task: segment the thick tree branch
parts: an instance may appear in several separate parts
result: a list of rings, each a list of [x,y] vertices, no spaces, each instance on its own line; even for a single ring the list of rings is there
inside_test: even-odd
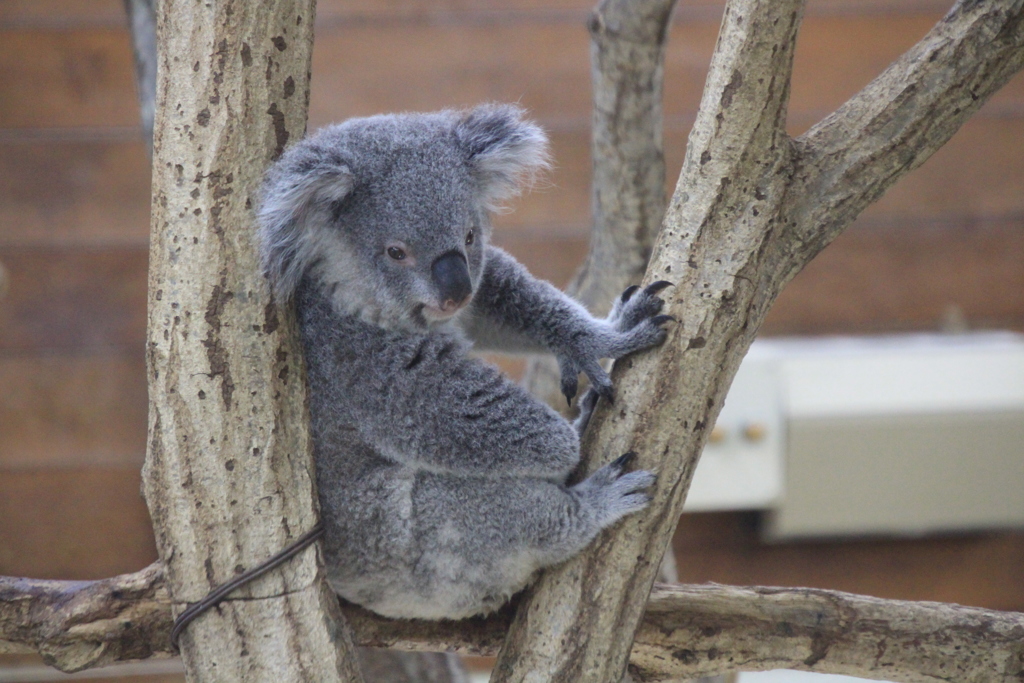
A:
[[[921,164],[946,142],[1001,87],[1024,66],[1024,0],[960,1],[924,38],[853,98],[797,140],[799,150],[794,197],[803,197],[792,210],[791,233],[796,243],[793,264],[794,274],[845,229],[861,211],[878,198],[903,175]]]
[[[567,290],[596,314],[606,314],[615,296],[642,278],[665,210],[662,100],[664,49],[675,0],[601,0],[588,21],[591,38],[591,72],[594,102],[591,135],[592,178],[591,189],[592,225],[589,255]],[[524,383],[532,392],[557,408],[566,406],[560,391],[558,366],[552,357],[531,358]]]
[[[157,76],[148,310],[149,444],[142,481],[176,614],[220,584],[269,557],[315,526],[316,500],[301,354],[290,311],[275,306],[260,270],[252,221],[264,168],[289,143],[304,135],[308,103],[315,0],[276,0],[259,3],[159,3]],[[275,571],[238,590],[242,597],[203,614],[185,630],[180,641],[190,681],[359,681],[354,654],[333,592],[327,587],[317,551],[309,548]]]
[[[741,588],[711,584],[688,586],[657,585],[649,600],[630,659],[630,671],[640,681],[674,681],[737,670],[752,671],[787,668],[918,683],[955,680],[962,683],[1018,683],[1024,675],[1024,615],[941,604],[882,600],[832,591],[796,588]],[[48,663],[68,671],[146,657],[170,655],[171,604],[159,562],[143,571],[94,582],[69,582],[0,578],[0,652],[41,652]],[[466,654],[494,655],[511,621],[509,609],[489,618],[451,622],[391,621],[351,605],[342,606],[359,645],[421,651],[456,651]]]
[[[802,0],[735,0],[727,4],[723,24],[677,190],[649,266],[647,279],[672,279],[678,284],[667,311],[681,321],[660,350],[634,357],[616,367],[616,405],[599,407],[584,441],[588,472],[629,450],[639,453],[638,467],[659,472],[649,511],[626,519],[582,555],[544,573],[519,610],[495,670],[495,682],[538,680],[618,683],[624,674],[633,633],[640,619],[661,558],[675,528],[696,462],[735,372],[773,296],[772,280],[779,254],[766,249],[772,217],[785,197],[791,146],[783,131],[794,43],[803,8]]]

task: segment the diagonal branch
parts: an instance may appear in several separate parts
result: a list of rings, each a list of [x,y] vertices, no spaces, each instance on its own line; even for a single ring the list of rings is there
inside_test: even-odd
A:
[[[675,681],[737,670],[799,669],[915,683],[954,680],[970,683],[1018,683],[1024,672],[1024,615],[934,603],[918,603],[877,599],[838,592],[799,588],[742,588],[710,584],[687,586],[657,585],[647,604],[630,660],[630,672],[641,681]],[[142,571],[93,582],[45,581],[0,577],[0,652],[40,652],[50,664],[69,671],[127,660],[170,655],[171,604],[160,563]],[[486,619],[438,622],[388,620],[355,606],[342,606],[359,645],[419,651],[456,651],[468,654],[494,655],[510,625],[510,609]]]
[[[650,264],[647,279],[673,279],[678,295],[666,311],[682,322],[659,351],[628,359],[628,372],[617,366],[615,407],[600,407],[582,445],[590,471],[629,450],[639,453],[639,466],[660,473],[649,511],[628,519],[580,556],[544,573],[518,611],[492,680],[503,682],[534,680],[619,682],[625,670],[633,633],[639,621],[662,556],[676,525],[695,464],[739,363],[772,297],[773,252],[762,249],[771,233],[771,219],[784,199],[791,146],[784,132],[793,50],[803,6],[802,0],[734,0],[728,3],[697,121],[691,135],[683,171]]]
[[[795,181],[805,201],[796,204],[792,213],[795,224],[791,235],[800,248],[793,261],[794,272],[801,268],[901,177],[921,164],[945,143],[999,89],[1024,66],[1024,0],[960,1],[927,35],[848,102],[797,140],[801,161]]]

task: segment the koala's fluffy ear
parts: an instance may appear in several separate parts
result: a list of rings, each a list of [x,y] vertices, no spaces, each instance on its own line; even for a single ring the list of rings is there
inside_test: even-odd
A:
[[[262,265],[276,299],[282,302],[291,298],[308,268],[317,257],[318,237],[316,222],[326,220],[331,206],[347,197],[354,185],[353,176],[345,165],[338,163],[316,163],[307,158],[302,158],[304,150],[299,149],[292,155],[287,154],[271,168],[263,188],[261,205],[258,211],[259,231]]]
[[[523,120],[524,110],[514,105],[487,104],[479,106],[465,113],[455,126],[456,136],[479,180],[484,204],[490,208],[497,208],[502,201],[515,195],[535,177],[536,173],[549,166],[547,137],[541,128],[532,122]]]

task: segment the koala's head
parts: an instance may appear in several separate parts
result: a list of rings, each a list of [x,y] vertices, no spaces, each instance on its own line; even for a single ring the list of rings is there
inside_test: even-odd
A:
[[[290,298],[305,274],[327,292],[340,312],[355,315],[386,328],[423,329],[450,319],[471,300],[483,270],[485,248],[490,233],[489,212],[519,191],[522,185],[547,163],[547,139],[539,127],[522,119],[522,109],[506,105],[482,105],[466,112],[387,115],[356,119],[324,128],[289,149],[269,170],[258,215],[264,269],[279,302]]]

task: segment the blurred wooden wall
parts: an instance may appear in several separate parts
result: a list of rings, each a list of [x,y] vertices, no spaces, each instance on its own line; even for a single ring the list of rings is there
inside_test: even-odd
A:
[[[139,132],[129,40],[120,0],[0,0],[0,260],[9,275],[7,292],[0,301],[0,574],[91,579],[141,568],[155,557],[147,513],[139,495],[139,470],[146,446],[145,317],[149,184],[148,158]],[[500,218],[496,239],[544,277],[564,285],[584,255],[589,222],[589,55],[585,0],[438,0],[319,0],[310,125],[389,110],[425,110],[493,100],[521,102],[549,130],[557,166],[547,184],[519,202],[514,213]],[[938,329],[945,319],[972,327],[1024,329],[1024,78],[1016,78],[928,163],[899,184],[788,287],[764,326],[764,334],[819,334]],[[687,515],[676,534],[683,580],[822,586],[893,597],[952,601],[1024,611],[1024,533],[998,533],[913,540],[761,545],[755,513]],[[953,0],[811,0],[797,52],[790,117],[792,132],[799,133],[852,95],[937,21]],[[721,7],[716,0],[683,0],[672,30],[666,68],[666,151],[674,185],[718,29]]]

